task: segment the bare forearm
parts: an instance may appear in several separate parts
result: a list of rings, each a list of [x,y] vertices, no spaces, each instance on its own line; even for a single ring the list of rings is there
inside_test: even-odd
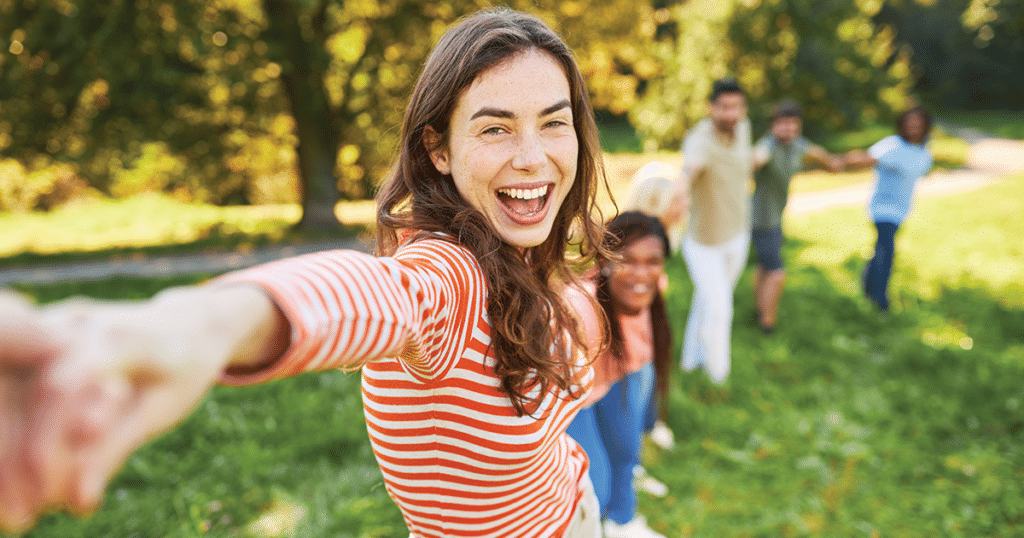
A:
[[[866,151],[862,150],[853,150],[843,155],[843,162],[846,168],[861,168],[873,166],[878,161]]]
[[[232,284],[223,286],[205,286],[185,288],[173,288],[160,294],[153,299],[152,308],[162,316],[172,319],[180,319],[192,326],[191,336],[217,350],[216,357],[223,362],[222,367],[234,370],[253,370],[269,363],[282,355],[289,343],[289,327],[284,315],[266,293],[255,285]]]
[[[832,154],[817,146],[813,146],[806,153],[807,157],[812,161],[834,173],[843,171],[846,166],[846,160],[843,156]]]

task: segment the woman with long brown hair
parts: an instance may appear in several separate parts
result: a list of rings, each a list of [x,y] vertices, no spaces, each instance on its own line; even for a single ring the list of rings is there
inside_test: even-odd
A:
[[[562,295],[577,282],[566,254],[572,232],[579,234],[584,262],[603,252],[595,195],[604,184],[595,121],[580,71],[562,39],[535,17],[508,10],[486,10],[462,20],[441,38],[426,63],[407,107],[398,158],[378,197],[378,257],[347,250],[316,253],[229,274],[198,287],[174,288],[140,303],[66,303],[39,310],[12,296],[0,296],[0,365],[17,365],[16,399],[29,405],[5,407],[0,429],[12,434],[0,454],[0,524],[20,529],[53,506],[88,511],[100,498],[107,481],[133,451],[185,418],[214,382],[247,385],[325,369],[360,369],[369,436],[389,493],[400,509],[412,536],[513,536],[518,537],[601,536],[585,453],[564,432],[593,384],[588,351],[581,323]]]

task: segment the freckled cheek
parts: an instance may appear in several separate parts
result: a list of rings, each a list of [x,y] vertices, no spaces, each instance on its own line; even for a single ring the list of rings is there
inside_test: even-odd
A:
[[[573,137],[566,140],[559,140],[552,148],[551,155],[564,176],[571,180],[575,178],[578,165],[579,152],[577,140]]]

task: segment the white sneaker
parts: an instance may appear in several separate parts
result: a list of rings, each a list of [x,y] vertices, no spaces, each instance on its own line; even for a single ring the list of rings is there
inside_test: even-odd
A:
[[[671,449],[675,447],[674,433],[662,420],[657,420],[649,434],[649,437],[653,443],[663,449]]]
[[[636,465],[633,470],[633,486],[636,491],[640,491],[659,498],[665,497],[668,493],[668,487],[664,483],[653,477],[647,474],[645,468],[640,465]]]
[[[637,514],[631,521],[625,524],[619,524],[609,519],[603,522],[603,526],[604,538],[666,538],[665,536],[649,528],[644,518]]]

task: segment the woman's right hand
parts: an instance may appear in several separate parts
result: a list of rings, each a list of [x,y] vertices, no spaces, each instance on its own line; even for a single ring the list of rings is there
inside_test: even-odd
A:
[[[172,428],[191,412],[228,365],[260,362],[281,348],[279,311],[260,289],[247,286],[227,286],[223,288],[181,288],[169,290],[146,302],[101,302],[78,299],[52,305],[36,313],[33,323],[54,342],[43,357],[35,359],[36,370],[20,393],[25,433],[2,461],[6,474],[19,479],[0,482],[0,499],[20,498],[21,513],[6,516],[5,527],[20,528],[48,509],[65,508],[77,513],[90,513],[101,500],[108,481],[134,451],[153,438]],[[25,488],[20,495],[12,487]]]

